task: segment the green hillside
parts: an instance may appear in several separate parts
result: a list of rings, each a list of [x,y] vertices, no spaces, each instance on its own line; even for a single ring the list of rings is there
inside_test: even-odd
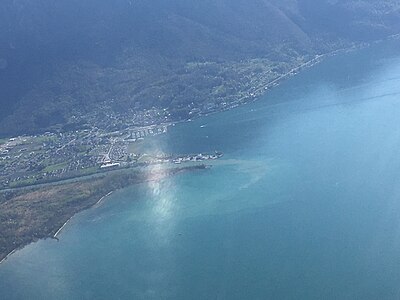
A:
[[[170,109],[173,118],[187,118],[189,109],[206,107],[236,100],[250,93],[252,86],[259,86],[316,55],[357,44],[381,39],[400,32],[400,1],[270,0],[150,0],[146,1],[123,0],[111,1],[101,0],[19,1],[5,0],[0,10],[0,135],[4,136],[42,131],[84,120],[86,115],[96,122],[104,112],[123,113],[155,107]]]

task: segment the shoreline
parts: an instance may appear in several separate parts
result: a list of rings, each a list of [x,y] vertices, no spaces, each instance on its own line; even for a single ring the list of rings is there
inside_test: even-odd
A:
[[[58,240],[58,237],[57,237],[59,234],[70,221],[73,217],[73,216],[67,220],[57,231],[54,235],[53,238]]]
[[[274,88],[278,87],[282,80],[289,79],[293,76],[297,75],[303,70],[311,68],[318,64],[322,62],[326,59],[337,55],[349,53],[353,51],[362,50],[377,44],[390,41],[400,40],[400,34],[393,34],[384,38],[366,43],[362,43],[353,45],[345,48],[336,49],[326,53],[318,54],[314,55],[314,57],[294,68],[263,85],[255,88],[255,90],[248,92],[255,94],[252,96],[247,96],[239,98],[233,103],[229,106],[218,109],[214,111],[205,112],[201,112],[193,118],[172,122],[173,125],[180,123],[189,122],[200,117],[212,115],[220,112],[224,112],[246,104],[254,102],[260,100],[261,97],[265,96]]]
[[[395,39],[400,37],[400,34],[398,35],[391,36],[386,39],[373,42],[366,44],[356,45],[350,46],[352,47],[338,49],[333,51],[321,54],[317,54],[312,58],[293,68],[287,72],[282,74],[276,78],[272,80],[261,86],[255,87],[254,91],[249,91],[249,94],[253,94],[253,96],[245,96],[237,99],[229,105],[221,108],[214,111],[205,112],[201,112],[197,115],[189,119],[172,122],[172,126],[179,123],[189,122],[201,117],[206,116],[212,115],[218,113],[228,111],[243,105],[257,101],[261,98],[267,95],[273,89],[280,86],[281,82],[285,80],[289,79],[293,76],[298,75],[302,71],[313,67],[324,61],[326,58],[333,57],[340,54],[351,53],[349,52],[360,50],[371,46],[377,43]]]
[[[366,45],[362,45],[358,47],[353,46],[348,48],[340,49],[327,53],[318,55],[274,79],[263,86],[255,88],[254,93],[258,93],[252,97],[243,97],[236,100],[237,102],[224,108],[206,113],[200,112],[194,119],[200,118],[206,116],[230,110],[243,105],[259,100],[263,96],[267,95],[270,90],[279,86],[282,81],[288,79],[293,76],[296,75],[304,69],[310,68],[318,64],[328,57],[334,56],[341,53],[345,53],[370,46],[370,44]],[[48,238],[59,240],[58,236],[76,214],[74,214],[56,231],[54,235],[49,235]],[[0,261],[0,265],[8,259],[13,254],[27,245],[14,249],[1,260]],[[174,126],[180,123],[184,123],[192,121],[193,119],[187,119],[185,120],[180,120],[168,122],[168,126]],[[94,204],[89,207],[90,208],[100,205],[103,200],[115,191],[112,191],[103,196]],[[34,188],[38,186],[31,186],[16,188],[14,189],[25,189]],[[97,175],[105,175],[100,173],[96,173],[88,176]],[[81,179],[83,178],[72,178],[71,181]],[[49,184],[41,184],[39,186],[46,186]],[[51,185],[55,183],[50,183]]]
[[[54,239],[59,240],[58,237],[59,235],[66,226],[71,220],[72,218],[76,216],[76,214],[75,214],[66,221],[56,232],[53,236]],[[111,195],[114,191],[112,191],[103,196],[94,204],[89,208],[94,208],[99,206],[104,199]]]
[[[239,103],[235,103],[234,105],[215,111],[203,114],[200,113],[195,119],[205,116],[229,110],[242,105],[259,100],[263,96],[267,94],[271,87],[273,88],[279,86],[281,81],[291,77],[292,76],[299,74],[298,72],[312,67],[318,64],[327,58],[343,53],[347,53],[353,51],[355,51],[369,47],[377,43],[400,38],[400,34],[391,36],[386,39],[374,42],[364,45],[353,46],[348,48],[339,49],[328,53],[317,55],[313,58],[305,62],[294,68],[263,86],[255,89],[255,92],[261,93],[252,98],[245,97],[238,99]],[[53,236],[49,235],[48,237],[58,240],[58,237],[62,231],[71,220],[76,214],[74,214],[57,230]],[[89,207],[87,208],[92,208],[100,205],[104,200],[106,198],[112,194],[116,190],[113,190],[100,198],[97,202]],[[0,265],[6,261],[9,257],[19,250],[26,246],[18,247],[14,249],[3,258],[0,261]],[[173,126],[178,123],[187,122],[191,120],[179,120],[181,121],[171,122],[168,124]],[[79,181],[80,177],[75,179]],[[27,187],[31,188],[32,186]],[[246,100],[242,102],[242,100]]]
[[[56,232],[51,238],[56,239],[58,242],[59,238],[58,237],[63,230],[66,226],[71,220],[71,219],[77,215],[78,214],[75,214],[67,220]],[[19,247],[14,249],[10,252],[2,259],[0,261],[0,265],[4,263],[6,260],[16,252],[19,250],[23,249],[23,247]],[[94,208],[101,204],[105,199],[106,198],[111,195],[115,191],[112,191],[103,196],[93,205],[89,208]]]
[[[0,261],[0,265],[3,263],[12,255],[17,251],[20,249],[17,248],[15,249],[14,249],[8,254]]]
[[[121,186],[117,186],[109,192],[101,197],[96,202],[89,205],[80,210],[75,213],[53,234],[51,232],[45,236],[33,239],[28,243],[17,246],[0,260],[0,265],[5,262],[8,258],[16,252],[31,244],[40,240],[53,239],[59,241],[58,237],[62,232],[74,216],[75,217],[79,213],[89,209],[98,207],[103,201],[113,193],[118,190],[127,186],[125,185]],[[159,180],[165,177],[170,176],[181,173],[183,171],[203,169],[208,169],[208,165],[201,164],[200,165],[190,166],[180,168],[168,169],[162,174],[156,178],[151,179],[150,181]],[[130,185],[139,184],[148,181],[147,179],[143,181],[138,181],[133,183],[129,183],[128,186]]]
[[[113,193],[115,191],[112,191],[108,193],[99,199],[98,202],[97,202],[92,206],[95,207],[96,207],[101,204],[102,201]]]

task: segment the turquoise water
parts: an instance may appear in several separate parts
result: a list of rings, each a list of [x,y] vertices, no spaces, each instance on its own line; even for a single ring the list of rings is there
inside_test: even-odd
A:
[[[220,150],[226,154],[212,169],[187,173],[158,182],[151,182],[116,192],[99,207],[84,212],[75,217],[62,233],[59,242],[47,240],[30,245],[15,254],[0,267],[0,299],[400,299],[400,55],[398,43],[391,42],[360,51],[331,58],[287,81],[257,102],[232,110],[173,127],[167,135],[147,141],[148,151],[187,153]]]

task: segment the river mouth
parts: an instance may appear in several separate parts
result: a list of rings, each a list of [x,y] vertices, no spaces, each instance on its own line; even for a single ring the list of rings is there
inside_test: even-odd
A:
[[[59,241],[47,240],[33,244],[14,254],[0,268],[0,292],[7,299],[210,299],[397,299],[400,291],[400,230],[399,178],[400,162],[398,151],[400,147],[400,55],[397,41],[383,44],[331,58],[285,82],[261,100],[229,111],[201,118],[192,122],[178,124],[166,135],[148,140],[148,146],[167,153],[195,153],[221,150],[225,156],[205,172],[186,173],[156,182],[148,182],[113,193],[102,205],[80,214],[65,227]]]

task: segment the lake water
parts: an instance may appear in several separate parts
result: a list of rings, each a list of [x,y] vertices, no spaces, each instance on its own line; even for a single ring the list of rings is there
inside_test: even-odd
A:
[[[60,241],[48,240],[29,245],[15,254],[0,267],[0,299],[331,299],[400,299],[400,52],[399,42],[389,42],[371,48],[331,58],[287,81],[257,102],[173,127],[168,134],[147,141],[148,151],[163,151],[177,153],[204,152],[218,150],[226,154],[212,169],[183,174],[163,180],[132,187],[116,192],[101,205],[76,216],[60,235]]]

